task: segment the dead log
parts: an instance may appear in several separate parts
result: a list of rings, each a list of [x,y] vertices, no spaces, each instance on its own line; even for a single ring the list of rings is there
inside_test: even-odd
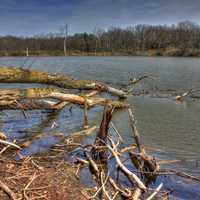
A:
[[[126,190],[121,189],[120,186],[116,185],[118,184],[114,182],[116,181],[110,177],[109,178],[109,182],[110,182],[112,187],[117,191],[119,191],[119,192],[122,197],[130,199],[132,194],[131,193],[129,189],[128,192],[126,188]]]
[[[159,165],[157,163],[155,158],[151,156],[144,154],[138,154],[132,151],[130,151],[129,154],[131,160],[134,165],[138,170],[139,168],[139,172],[145,177],[147,181],[145,182],[150,183],[155,180],[157,176],[157,172],[159,171]]]
[[[88,90],[89,89],[103,91],[107,92],[120,97],[125,98],[127,94],[122,90],[115,88],[100,82],[89,80],[76,80],[69,76],[60,74],[52,74],[45,72],[33,70],[19,68],[9,67],[0,67],[0,83],[35,83],[53,85],[63,88],[80,89],[84,89]]]
[[[0,180],[0,188],[7,194],[9,194],[7,195],[11,198],[9,199],[16,200],[18,199],[15,193],[4,183]]]
[[[0,102],[0,109],[9,110],[14,110],[18,109],[27,110],[44,109],[53,110],[59,110],[63,109],[63,108],[71,103],[67,101],[63,101],[44,99],[24,99],[19,101],[15,102],[17,101],[2,100]],[[94,91],[84,94],[84,96],[89,97],[91,97],[95,96],[98,92],[99,91]]]
[[[87,99],[85,99],[84,108],[84,127],[85,129],[89,128],[88,117],[88,108]]]
[[[184,94],[178,95],[174,98],[178,101],[183,101],[185,97],[189,96],[191,94],[192,90],[188,91],[183,93]]]
[[[142,76],[136,79],[137,78],[130,78],[129,84],[136,84],[145,79],[146,79],[151,77],[147,75],[143,75],[145,76]]]
[[[174,98],[178,101],[183,101],[185,98],[191,96],[189,97],[194,97],[194,94],[200,91],[199,89],[196,90],[192,89],[188,91],[183,93],[183,94],[178,95]],[[197,95],[196,98],[198,98]]]
[[[21,147],[11,142],[4,140],[0,139],[0,144],[8,145],[14,147],[18,149],[21,149]]]
[[[137,187],[141,189],[142,191],[146,191],[147,189],[145,185],[138,177],[138,176],[133,173],[124,165],[120,159],[118,154],[119,154],[116,150],[116,146],[112,140],[110,139],[112,146],[112,147],[108,145],[107,146],[112,153],[115,158],[116,161],[120,169],[129,179],[130,180],[137,185]]]
[[[71,103],[82,105],[85,105],[85,101],[87,101],[87,105],[90,107],[97,105],[103,105],[111,104],[113,107],[118,108],[124,108],[128,106],[127,104],[121,101],[116,101],[104,98],[96,98],[84,96],[82,96],[75,94],[63,93],[62,91],[52,88],[30,88],[28,89],[1,89],[0,92],[0,105],[1,109],[14,106],[16,107],[20,107],[20,104],[18,105],[15,104],[19,103],[18,101],[26,99],[42,99],[51,98],[56,99],[60,101],[67,101]]]
[[[99,160],[103,162],[106,162],[107,160],[107,151],[104,149],[97,149],[98,147],[102,147],[106,146],[107,142],[108,134],[109,125],[111,121],[113,110],[114,112],[114,107],[110,105],[106,105],[108,106],[105,106],[103,116],[99,130],[99,131],[96,137],[94,145],[95,146],[97,147],[92,148],[91,152],[93,157],[95,160]]]
[[[137,123],[134,115],[131,109],[131,108],[128,109],[129,115],[130,123],[132,130],[133,136],[135,140],[138,150],[140,153],[145,153],[145,151],[144,147],[141,142],[140,139],[141,141],[139,133],[137,129],[136,124]]]
[[[163,183],[161,183],[155,190],[146,200],[150,200],[154,199],[154,198],[159,192],[163,186]]]
[[[98,145],[98,144],[102,145],[106,146],[105,145],[107,142],[108,132],[109,126],[112,116],[113,110],[114,112],[114,107],[113,107],[110,105],[109,105],[105,107],[102,120],[101,123],[99,131],[96,138],[95,144]]]
[[[133,200],[139,200],[141,195],[142,195],[142,192],[140,188],[136,188],[133,194],[132,199]]]
[[[157,176],[156,172],[159,170],[159,166],[156,161],[154,157],[147,155],[144,147],[141,141],[139,132],[138,131],[136,125],[136,120],[134,114],[130,108],[128,109],[129,113],[130,122],[133,134],[138,150],[139,153],[135,153],[133,150],[129,152],[129,155],[133,164],[134,164],[136,168],[140,170],[141,174],[147,179],[147,183],[155,180]]]

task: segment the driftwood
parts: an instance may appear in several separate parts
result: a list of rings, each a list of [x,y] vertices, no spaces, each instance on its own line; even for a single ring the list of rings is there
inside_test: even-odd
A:
[[[14,147],[18,149],[20,149],[22,148],[17,145],[11,142],[4,140],[0,139],[0,144],[8,145]]]
[[[130,78],[129,84],[136,84],[145,79],[150,78],[151,78],[151,77],[147,75],[143,75],[145,76],[142,76],[138,78]]]
[[[110,150],[115,158],[117,163],[120,168],[128,177],[132,182],[133,180],[133,183],[137,183],[136,184],[142,191],[146,191],[147,188],[146,187],[142,181],[133,173],[126,167],[125,166],[121,161],[119,157],[117,152],[116,152],[114,143],[112,141],[111,139],[111,141],[112,147],[108,145],[109,150]]]
[[[140,136],[138,131],[136,127],[136,120],[134,115],[130,107],[128,110],[129,114],[130,124],[132,129],[133,135],[134,138],[139,152],[141,153],[145,153],[145,150],[140,140]]]
[[[87,105],[91,107],[97,105],[105,105],[110,104],[116,108],[124,108],[128,106],[128,104],[124,103],[124,102],[112,100],[104,98],[96,98],[84,96],[82,96],[75,94],[60,92],[62,91],[52,88],[29,88],[27,89],[1,89],[0,92],[0,106],[2,109],[10,107],[12,108],[14,106],[20,108],[21,105],[22,110],[24,106],[18,102],[18,101],[26,99],[42,99],[51,98],[56,99],[62,101],[67,101],[71,103],[82,105],[85,105],[86,100],[87,101]]]
[[[107,92],[120,97],[125,98],[127,94],[124,91],[99,82],[87,80],[76,80],[69,76],[60,74],[50,74],[50,73],[33,70],[19,68],[9,67],[0,67],[0,83],[35,83],[53,85],[63,88],[80,89],[89,89],[103,91]]]
[[[136,120],[134,114],[131,109],[130,107],[129,110],[128,108],[129,114],[130,122],[133,134],[138,150],[139,153],[135,153],[133,150],[129,152],[129,155],[133,164],[134,164],[136,168],[140,170],[147,180],[147,183],[150,182],[156,178],[157,176],[156,171],[157,173],[160,168],[154,157],[147,155],[147,154],[143,145],[141,142],[140,135],[137,129],[136,124]]]
[[[163,187],[163,183],[161,183],[156,189],[146,200],[152,200],[161,189]]]
[[[190,89],[192,90],[187,91],[182,94],[176,96],[175,99],[178,101],[182,101],[187,97],[189,96],[193,98],[200,98],[196,96],[194,96],[194,94],[199,92],[200,90],[199,89],[193,90],[195,89]]]
[[[9,199],[16,200],[18,199],[14,192],[4,183],[0,180],[0,188],[11,198]]]
[[[19,101],[0,100],[0,109],[7,110],[5,109],[14,110],[19,109],[26,110],[43,109],[51,110],[55,110],[55,111],[63,109],[66,106],[71,104],[71,102],[65,101],[59,101],[56,99],[51,100],[49,99],[23,99]],[[83,95],[86,97],[92,97],[99,93],[97,92],[99,91],[92,91]]]
[[[192,92],[192,90],[188,90],[190,91],[185,92],[182,94],[176,96],[175,99],[178,101],[182,101],[185,97],[189,96]]]
[[[104,150],[106,149],[100,150],[96,148],[101,147],[105,147],[107,143],[108,133],[109,126],[112,116],[113,110],[114,112],[114,107],[113,107],[110,105],[109,105],[105,107],[103,114],[103,116],[99,130],[96,136],[96,139],[94,144],[95,146],[91,151],[94,159],[96,160],[105,161],[107,160],[107,152]]]
[[[114,189],[117,191],[119,191],[119,193],[120,193],[122,197],[131,198],[132,195],[130,191],[123,190],[123,189],[119,187],[121,186],[118,186],[116,182],[114,180],[114,178],[113,180],[110,176],[109,179],[109,181]]]

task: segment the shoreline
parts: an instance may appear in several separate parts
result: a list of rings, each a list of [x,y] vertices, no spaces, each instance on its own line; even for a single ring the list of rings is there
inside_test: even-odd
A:
[[[83,57],[89,56],[98,57],[107,57],[111,56],[115,57],[119,56],[124,57],[177,57],[200,58],[200,50],[196,49],[188,49],[184,50],[178,49],[167,49],[163,50],[155,49],[149,49],[151,50],[139,51],[141,50],[123,51],[111,51],[93,52],[89,52],[74,50],[69,51],[66,56],[64,55],[63,51],[29,51],[29,53],[27,56],[26,51],[16,51],[4,52],[0,51],[0,58],[3,57],[68,57],[72,56]]]
[[[75,167],[67,161],[63,160],[63,158],[58,156],[46,155],[47,156],[41,155],[38,157],[27,157],[16,161],[15,156],[19,153],[8,150],[3,156],[1,154],[1,165],[0,169],[2,173],[1,172],[0,179],[1,177],[0,186],[0,200],[7,200],[9,195],[10,199],[20,199],[24,197],[26,199],[41,199],[56,200],[67,199],[82,200],[86,200],[86,198],[82,192],[90,190],[90,188],[86,188],[82,182],[76,176],[77,167]],[[6,185],[10,192],[6,192]],[[11,197],[13,194],[14,198]]]

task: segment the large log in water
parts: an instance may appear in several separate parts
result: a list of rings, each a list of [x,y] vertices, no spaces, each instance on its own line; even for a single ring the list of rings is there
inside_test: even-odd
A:
[[[92,89],[96,90],[105,91],[117,96],[124,98],[126,97],[126,93],[122,90],[117,89],[103,83],[98,82],[89,80],[76,80],[69,76],[60,74],[50,74],[50,73],[33,70],[19,68],[9,67],[0,67],[0,83],[33,83],[46,84],[55,85],[62,88],[81,89]]]
[[[107,145],[107,141],[108,135],[109,125],[111,121],[113,112],[114,111],[114,107],[109,105],[107,107],[106,105],[104,111],[103,116],[99,130],[99,132],[97,134],[96,139],[94,144],[95,146],[91,151],[92,155],[95,160],[99,160],[103,162],[106,162],[107,160],[108,154],[107,156],[107,151],[104,150],[106,149],[98,149],[95,147],[105,147]]]
[[[0,106],[1,108],[8,107],[18,103],[18,101],[20,101],[26,99],[42,99],[51,98],[56,99],[61,101],[65,101],[81,105],[85,105],[85,102],[87,102],[87,105],[90,107],[97,105],[104,105],[102,106],[109,104],[116,108],[124,108],[128,106],[126,103],[119,101],[112,100],[104,98],[96,98],[92,97],[82,96],[75,94],[64,93],[56,89],[52,88],[29,88],[27,89],[1,89],[0,92]]]

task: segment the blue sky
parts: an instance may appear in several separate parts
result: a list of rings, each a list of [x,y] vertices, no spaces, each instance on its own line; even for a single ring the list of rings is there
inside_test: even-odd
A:
[[[58,32],[64,24],[68,23],[70,27],[70,33],[72,34],[76,32],[93,32],[96,26],[105,29],[111,26],[116,26],[125,27],[137,24],[173,24],[180,21],[189,20],[200,24],[200,0],[0,0],[0,35],[37,35],[50,32]]]

